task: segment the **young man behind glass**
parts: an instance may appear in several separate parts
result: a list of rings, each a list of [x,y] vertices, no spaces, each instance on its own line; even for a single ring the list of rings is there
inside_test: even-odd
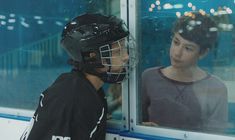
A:
[[[212,48],[216,42],[218,34],[218,30],[214,21],[208,16],[202,13],[196,12],[189,12],[188,14],[179,18],[176,22],[173,29],[174,36],[173,37],[170,50],[170,57],[171,65],[167,67],[157,67],[146,69],[142,75],[142,118],[143,124],[148,125],[168,127],[201,131],[223,131],[227,126],[228,109],[227,106],[227,89],[224,83],[217,77],[208,73],[200,68],[197,64],[198,60],[203,58]]]

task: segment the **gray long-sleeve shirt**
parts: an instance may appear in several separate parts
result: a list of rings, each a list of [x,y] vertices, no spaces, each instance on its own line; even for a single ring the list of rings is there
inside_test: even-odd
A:
[[[184,129],[204,131],[223,131],[226,127],[228,115],[227,98],[227,89],[223,82],[213,75],[209,75],[203,79],[193,82],[181,82],[170,79],[163,75],[160,70],[160,67],[156,67],[145,70],[142,75],[142,86],[141,90],[142,98],[141,96],[142,104],[142,121],[147,122],[147,121],[156,123],[160,126],[170,127]]]

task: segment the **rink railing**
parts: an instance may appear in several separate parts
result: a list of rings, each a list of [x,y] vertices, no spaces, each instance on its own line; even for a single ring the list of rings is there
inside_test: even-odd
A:
[[[44,63],[48,63],[52,61],[54,57],[62,55],[63,51],[60,47],[60,38],[59,33],[48,38],[41,40],[38,41],[31,44],[20,47],[5,53],[1,54],[0,55],[0,75],[17,74],[18,69],[23,68],[25,69],[33,67],[39,67]]]

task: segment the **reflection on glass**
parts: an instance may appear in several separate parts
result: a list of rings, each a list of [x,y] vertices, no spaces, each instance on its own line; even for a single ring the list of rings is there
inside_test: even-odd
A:
[[[108,89],[107,91],[107,95],[108,111],[108,119],[121,120],[122,118],[122,88],[121,84],[110,84]]]
[[[143,72],[141,81],[142,85],[140,91],[140,102],[142,106],[140,118],[140,124],[150,126],[155,126],[204,132],[213,133],[229,133],[234,132],[234,123],[230,119],[231,115],[228,103],[228,96],[230,87],[228,86],[227,82],[221,80],[222,76],[215,72],[217,69],[221,69],[218,64],[221,59],[217,59],[219,54],[218,49],[221,46],[217,44],[218,40],[221,41],[221,35],[217,40],[218,32],[225,31],[219,25],[221,18],[215,17],[210,17],[203,11],[197,12],[188,12],[181,16],[175,23],[172,29],[168,28],[168,32],[163,35],[158,35],[158,32],[166,31],[167,20],[163,18],[155,19],[154,27],[161,25],[158,30],[150,31],[155,32],[156,36],[160,36],[166,38],[162,40],[156,39],[163,46],[159,48],[159,44],[150,44],[154,42],[144,44],[145,46],[155,50],[156,55],[154,60],[150,55],[146,56],[143,54],[148,53],[144,46],[142,52],[144,60],[143,61],[143,66],[140,67]],[[173,37],[171,40],[171,46],[167,41],[163,41],[169,38],[169,31],[173,31]],[[144,42],[150,38],[155,38],[152,36],[142,36]],[[170,46],[169,55],[167,47],[163,47],[168,44]],[[144,61],[148,62],[148,60],[153,62],[155,66],[150,63],[144,63]],[[169,59],[162,59],[167,56]],[[146,31],[141,32],[146,35]]]

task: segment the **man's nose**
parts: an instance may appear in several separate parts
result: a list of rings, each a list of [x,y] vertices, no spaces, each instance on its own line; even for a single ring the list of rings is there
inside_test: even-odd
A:
[[[181,45],[177,47],[175,47],[174,52],[175,56],[179,57],[182,56],[183,51],[183,47]]]

